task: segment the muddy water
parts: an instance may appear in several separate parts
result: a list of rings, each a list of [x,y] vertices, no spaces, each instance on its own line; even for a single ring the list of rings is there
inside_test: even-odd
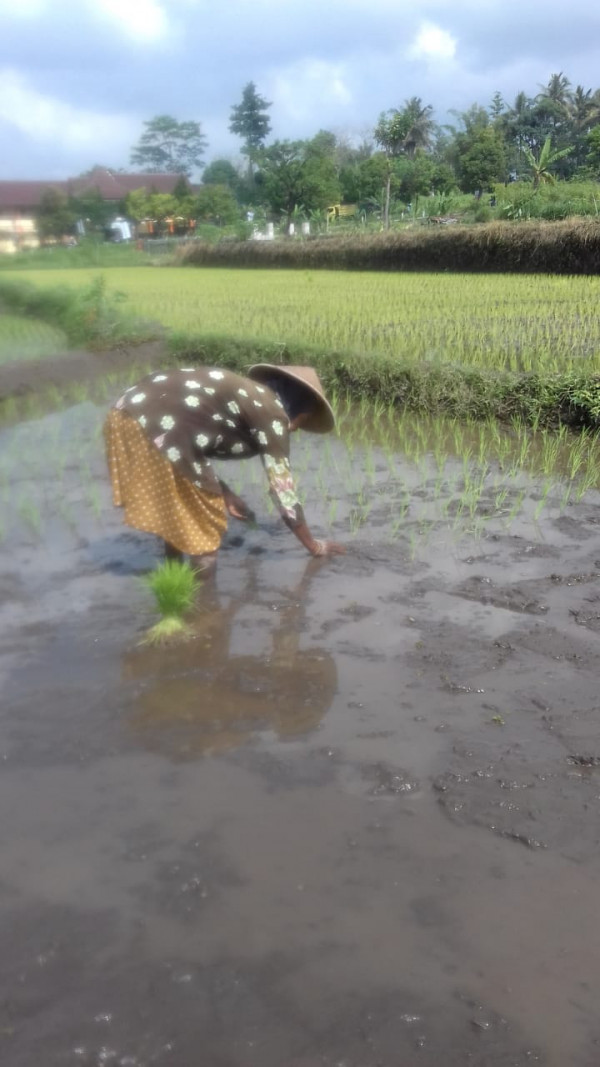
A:
[[[591,1067],[600,1061],[598,892],[600,816],[599,666],[600,550],[597,497],[560,509],[557,494],[539,511],[540,488],[523,477],[508,493],[525,493],[518,515],[497,506],[497,487],[484,492],[475,513],[457,520],[451,501],[459,474],[441,484],[433,471],[333,444],[323,464],[323,442],[297,448],[296,463],[314,528],[347,540],[348,556],[334,561],[310,561],[266,508],[261,467],[235,466],[260,519],[257,530],[230,527],[214,586],[202,590],[190,643],[156,650],[138,644],[155,616],[138,576],[158,559],[154,539],[127,531],[110,505],[100,448],[100,411],[86,405],[0,434],[0,496],[4,537],[0,547],[0,834],[0,1062],[14,1067],[111,1064],[240,1067],[524,1065]],[[468,526],[484,515],[474,539]]]

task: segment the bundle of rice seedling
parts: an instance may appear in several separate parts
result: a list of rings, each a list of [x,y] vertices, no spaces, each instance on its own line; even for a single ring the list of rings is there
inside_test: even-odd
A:
[[[199,585],[197,574],[189,563],[172,560],[167,560],[147,576],[143,578],[144,585],[151,590],[155,598],[157,608],[162,617],[148,632],[145,638],[145,643],[156,643],[177,635],[184,636],[189,632],[184,620],[184,615],[192,608]]]

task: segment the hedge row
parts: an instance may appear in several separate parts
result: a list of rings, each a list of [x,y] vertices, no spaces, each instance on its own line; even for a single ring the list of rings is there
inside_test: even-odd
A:
[[[535,222],[497,222],[475,226],[443,225],[420,226],[398,232],[367,235],[354,234],[299,240],[221,242],[212,246],[198,242],[182,249],[176,260],[179,265],[238,268],[281,268],[374,271],[426,271],[594,274],[600,272],[600,219],[579,219],[553,223]]]

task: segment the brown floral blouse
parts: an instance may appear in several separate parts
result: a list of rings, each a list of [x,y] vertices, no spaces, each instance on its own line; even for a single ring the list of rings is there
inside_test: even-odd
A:
[[[124,393],[114,406],[137,420],[146,435],[179,472],[197,487],[211,493],[222,494],[222,489],[212,467],[211,459],[234,460],[260,455],[268,477],[271,495],[288,525],[296,526],[305,521],[289,465],[289,421],[281,402],[272,389],[229,371],[208,366],[151,373]]]

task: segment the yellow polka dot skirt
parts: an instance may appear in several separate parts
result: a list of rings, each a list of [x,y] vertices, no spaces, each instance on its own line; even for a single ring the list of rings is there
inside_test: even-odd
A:
[[[156,534],[181,552],[196,556],[218,550],[227,525],[226,512],[223,497],[199,489],[176,471],[174,465],[160,454],[157,448],[146,438],[142,429],[136,421],[124,412],[112,409],[108,415],[104,425],[107,462],[111,478],[114,504],[124,508],[125,522],[133,528]]]

